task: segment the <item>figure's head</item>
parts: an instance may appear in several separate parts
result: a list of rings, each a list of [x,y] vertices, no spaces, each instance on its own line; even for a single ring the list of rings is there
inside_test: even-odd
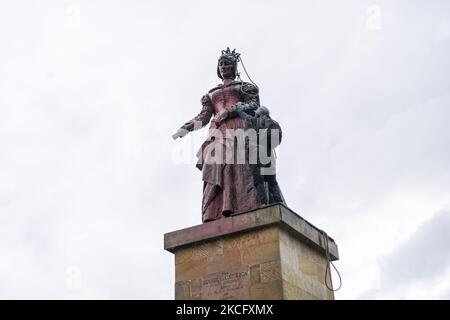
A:
[[[237,69],[237,62],[238,64],[240,54],[235,52],[235,48],[232,52],[228,47],[227,50],[222,50],[222,54],[219,58],[217,68],[217,74],[219,78],[224,79],[235,79],[238,74]]]
[[[269,116],[270,114],[269,109],[267,107],[263,106],[259,106],[255,112],[255,115],[258,117],[265,116]]]

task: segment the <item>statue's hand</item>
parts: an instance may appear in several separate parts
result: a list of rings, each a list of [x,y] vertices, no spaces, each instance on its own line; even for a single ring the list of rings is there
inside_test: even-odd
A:
[[[214,121],[218,124],[216,125],[220,125],[223,121],[227,119],[229,115],[229,111],[225,109],[225,110],[220,113]]]
[[[181,138],[188,134],[189,132],[188,130],[180,128],[177,132],[172,135],[172,137],[175,141],[177,138]]]
[[[234,114],[240,109],[244,109],[245,105],[245,103],[239,102],[237,103],[230,108],[230,112]]]

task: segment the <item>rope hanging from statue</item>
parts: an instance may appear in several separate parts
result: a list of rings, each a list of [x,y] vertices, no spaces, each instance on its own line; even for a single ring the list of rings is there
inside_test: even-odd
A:
[[[328,236],[325,231],[321,230],[320,230],[325,248],[325,252],[327,261],[327,265],[325,273],[325,281],[324,281],[326,286],[330,291],[335,292],[341,289],[342,285],[342,280],[341,276],[339,272],[331,260],[329,251],[329,247]],[[332,265],[336,272],[339,278],[339,285],[337,289],[334,289],[331,282],[331,285],[328,284],[328,274],[330,274],[330,278],[331,280],[330,264]]]
[[[259,87],[256,84],[251,78],[248,73],[246,69],[240,54],[239,54],[237,58],[236,64],[240,62],[245,73],[250,82],[256,87],[257,91],[259,91]],[[237,77],[241,82],[241,92],[245,94],[246,95],[254,97],[258,96],[258,93],[253,93],[244,90],[243,81],[240,76],[240,74],[241,73],[237,72]]]

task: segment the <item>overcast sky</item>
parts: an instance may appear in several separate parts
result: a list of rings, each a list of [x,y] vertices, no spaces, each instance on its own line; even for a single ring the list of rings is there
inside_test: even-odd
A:
[[[206,128],[174,142],[169,136],[201,110],[200,97],[219,82],[215,68],[220,51],[228,46],[238,49],[253,80],[260,86],[261,101],[283,128],[283,142],[279,148],[279,182],[290,208],[332,236],[339,246],[341,260],[336,263],[344,281],[336,299],[450,298],[450,59],[450,1],[438,1],[146,1],[2,1],[0,15],[0,298],[114,298],[173,299],[174,256],[163,250],[163,233],[201,223],[202,174],[194,166],[194,155],[206,133]]]

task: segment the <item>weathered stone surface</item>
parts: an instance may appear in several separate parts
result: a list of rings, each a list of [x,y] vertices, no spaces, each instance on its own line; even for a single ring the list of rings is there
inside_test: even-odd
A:
[[[306,243],[324,252],[325,248],[324,238],[321,233],[321,230],[317,228],[285,206],[281,204],[275,204],[244,213],[238,214],[226,219],[222,219],[180,230],[168,233],[164,235],[164,248],[172,253],[178,248],[193,243],[197,243],[204,240],[210,241],[220,237],[258,228],[269,226],[274,224],[278,224],[282,227],[291,232],[297,237]],[[331,260],[338,260],[339,258],[337,245],[332,238],[328,237],[328,243]]]
[[[166,234],[165,239],[165,249],[175,254],[175,299],[334,299],[334,294],[325,286],[325,274],[328,261],[325,256],[325,243],[319,230],[284,206],[277,204],[242,214]],[[329,237],[330,258],[338,259],[337,245]],[[331,284],[330,276],[327,283]]]

